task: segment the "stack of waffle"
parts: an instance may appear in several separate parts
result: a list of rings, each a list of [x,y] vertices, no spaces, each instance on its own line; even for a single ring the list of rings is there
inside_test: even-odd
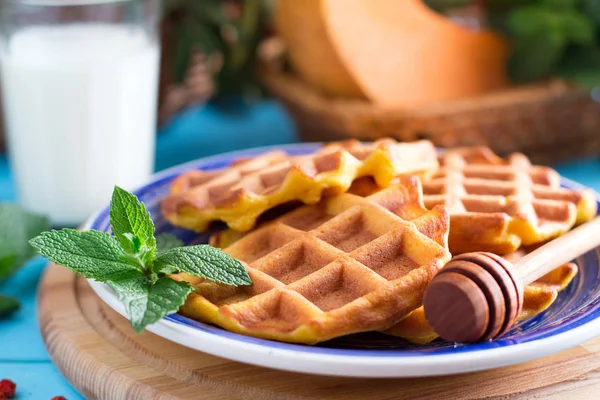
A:
[[[210,243],[243,262],[253,282],[251,286],[232,287],[177,273],[172,278],[191,282],[196,288],[180,311],[184,315],[247,335],[284,341],[312,344],[357,332],[378,331],[404,338],[415,343],[427,343],[437,337],[425,320],[421,304],[425,289],[433,277],[453,255],[469,251],[490,251],[514,260],[528,249],[558,236],[596,215],[596,203],[592,192],[560,189],[558,173],[548,168],[532,166],[523,155],[515,154],[505,161],[484,148],[446,150],[438,155],[430,142],[396,143],[390,139],[367,144],[351,141],[330,144],[309,156],[290,156],[281,152],[272,152],[236,162],[228,168],[217,171],[191,171],[180,176],[173,183],[171,193],[162,203],[162,212],[171,223],[200,232],[205,232],[213,221],[224,221],[230,228],[212,235]],[[522,318],[528,318],[546,309],[577,274],[577,266],[569,262],[526,288]],[[262,219],[267,211],[291,202],[299,206]]]

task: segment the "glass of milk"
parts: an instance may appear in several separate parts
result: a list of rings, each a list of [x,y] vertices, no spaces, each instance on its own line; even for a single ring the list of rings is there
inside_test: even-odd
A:
[[[0,0],[0,46],[1,82],[9,155],[19,203],[29,210],[49,215],[55,226],[74,226],[83,222],[93,212],[109,202],[114,185],[130,189],[144,183],[153,171],[159,66],[159,49],[158,28],[160,0]]]

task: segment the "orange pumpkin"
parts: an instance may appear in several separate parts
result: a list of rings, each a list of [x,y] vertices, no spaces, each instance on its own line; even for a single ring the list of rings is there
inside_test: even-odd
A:
[[[311,84],[335,95],[344,96],[361,94],[375,103],[387,107],[409,107],[474,95],[506,87],[509,83],[505,68],[509,53],[509,46],[502,37],[487,31],[470,31],[430,9],[420,0],[279,0],[278,15],[287,17],[278,19],[279,31],[288,45],[290,60],[300,74]]]
[[[327,37],[327,33],[321,13],[321,0],[277,0],[274,17],[274,26],[279,35],[285,39],[288,59],[298,74],[311,85],[320,89],[326,93],[331,95],[349,97],[364,97],[363,93],[341,62]]]

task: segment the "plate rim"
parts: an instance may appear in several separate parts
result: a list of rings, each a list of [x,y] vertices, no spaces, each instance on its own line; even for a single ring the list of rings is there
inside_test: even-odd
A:
[[[401,356],[381,356],[333,354],[304,351],[268,345],[268,340],[263,339],[266,343],[251,343],[207,332],[177,321],[164,318],[146,329],[164,338],[192,349],[239,362],[282,370],[320,375],[373,378],[392,378],[438,376],[479,371],[520,363],[555,353],[582,343],[600,334],[600,316],[571,329],[551,336],[495,348],[446,354],[409,355]],[[282,145],[262,146],[212,155],[176,165],[152,175],[145,184],[132,189],[136,193],[160,181],[201,164],[208,164],[237,157],[263,153],[272,150],[313,150],[323,145],[322,141]],[[124,307],[106,284],[87,279],[93,290],[107,305],[120,314],[127,318]],[[81,229],[89,229],[95,220],[108,209],[107,205],[90,216]],[[561,183],[573,188],[585,188],[585,186],[569,179],[561,177]],[[597,201],[600,202],[600,194],[594,191]]]

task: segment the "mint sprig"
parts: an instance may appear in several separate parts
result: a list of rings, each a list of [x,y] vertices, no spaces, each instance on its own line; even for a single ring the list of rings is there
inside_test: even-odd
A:
[[[92,230],[83,232],[72,229],[63,229],[44,232],[30,241],[31,245],[38,250],[41,255],[80,274],[102,282],[115,282],[136,277],[144,273],[143,266],[138,264],[136,260],[129,256],[114,237],[106,233]]]
[[[14,204],[6,203],[0,205],[0,284],[12,275],[28,260],[36,254],[35,250],[30,246],[28,242],[32,237],[49,228],[49,221],[47,217],[39,214],[29,212]],[[20,305],[18,299],[0,294],[0,318],[10,315],[19,309]]]
[[[47,217],[42,215],[29,212],[14,204],[6,203],[0,205],[0,282],[7,278],[12,274],[29,259],[37,253],[29,246],[28,241],[43,231],[49,229],[49,221]]]
[[[155,230],[153,222],[144,205],[138,200],[136,196],[118,187],[115,186],[112,197],[110,211],[110,218],[112,231],[124,250],[129,254],[138,256],[143,263],[151,263],[156,253],[156,240],[154,236]]]
[[[173,270],[178,270],[194,276],[200,276],[213,281],[222,282],[235,285],[235,286],[247,284],[249,278],[246,270],[238,267],[240,262],[228,256],[224,257],[225,254],[208,245],[198,245],[196,246],[174,248],[165,252],[156,259],[155,264],[155,270],[159,273],[172,273]],[[212,268],[216,263],[220,268]]]
[[[219,250],[208,245],[186,246],[172,235],[162,234],[155,238],[155,227],[145,206],[136,196],[115,186],[110,206],[110,219],[113,235],[95,230],[81,231],[67,229],[47,231],[30,240],[30,244],[42,255],[57,264],[62,265],[85,277],[110,284],[125,307],[133,328],[139,332],[169,314],[175,313],[194,289],[189,283],[177,281],[165,276],[177,272],[183,272],[209,280],[235,286],[253,284],[242,263]]]

